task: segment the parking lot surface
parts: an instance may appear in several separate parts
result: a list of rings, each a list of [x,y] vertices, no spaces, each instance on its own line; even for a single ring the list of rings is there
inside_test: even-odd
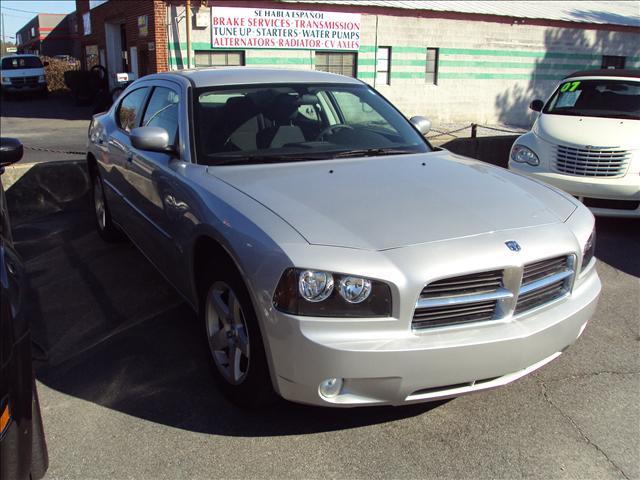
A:
[[[575,345],[552,363],[507,387],[434,404],[343,410],[314,408],[282,402],[267,411],[245,412],[227,403],[213,384],[206,342],[196,317],[131,243],[104,244],[95,233],[89,201],[62,208],[43,209],[38,215],[14,215],[14,235],[31,277],[30,307],[34,333],[37,376],[50,457],[49,478],[313,478],[324,477],[373,478],[640,478],[640,421],[640,224],[629,221],[599,218],[597,252],[603,290],[597,313]],[[21,125],[2,104],[2,125],[12,124],[11,133],[27,142],[28,128],[66,128],[71,139],[86,135],[87,119],[62,127],[55,118],[36,118]],[[38,137],[39,146],[60,147],[55,134]],[[18,182],[28,182],[28,171]]]

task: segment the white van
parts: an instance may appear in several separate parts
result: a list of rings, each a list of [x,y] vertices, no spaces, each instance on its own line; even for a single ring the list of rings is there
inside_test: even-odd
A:
[[[44,66],[39,57],[35,55],[17,54],[3,57],[0,62],[1,88],[3,93],[32,92],[47,93],[47,84],[45,75]]]
[[[531,110],[541,112],[531,131],[518,138],[512,147],[509,160],[509,169],[540,180],[562,189],[575,196],[586,205],[597,215],[603,216],[640,218],[640,70],[595,70],[574,73],[563,80],[545,104],[540,100],[534,100],[530,105]]]

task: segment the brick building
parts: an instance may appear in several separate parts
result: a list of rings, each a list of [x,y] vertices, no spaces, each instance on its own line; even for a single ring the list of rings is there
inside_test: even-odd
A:
[[[46,56],[65,55],[75,56],[77,25],[75,18],[75,13],[69,14],[45,14],[38,14],[17,32],[16,39],[17,48],[19,53],[29,53]]]
[[[516,1],[494,2],[369,1],[329,0],[234,1],[192,0],[190,16],[186,15],[185,0],[101,1],[76,0],[81,45],[85,64],[102,63],[112,75],[120,71],[129,71],[139,75],[173,69],[240,65],[283,68],[320,69],[355,76],[372,85],[408,115],[422,114],[439,123],[450,122],[506,123],[526,125],[529,120],[527,106],[532,99],[546,96],[563,76],[575,70],[594,68],[640,68],[640,15],[635,2],[566,1],[562,2]]]

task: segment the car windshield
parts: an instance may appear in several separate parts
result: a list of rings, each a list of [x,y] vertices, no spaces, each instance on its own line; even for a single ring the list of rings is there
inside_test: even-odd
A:
[[[319,84],[291,84],[198,89],[194,98],[197,124],[195,130],[199,163],[214,165],[234,163],[259,163],[314,160],[354,156],[372,156],[426,152],[430,150],[426,141],[399,112],[373,90],[364,85]]]
[[[542,112],[552,114],[597,117],[640,119],[640,81],[622,80],[568,80],[562,83],[554,93]]]
[[[27,57],[11,57],[3,58],[1,65],[2,70],[22,69],[41,68],[43,67],[43,65],[39,58],[34,56],[29,56]]]

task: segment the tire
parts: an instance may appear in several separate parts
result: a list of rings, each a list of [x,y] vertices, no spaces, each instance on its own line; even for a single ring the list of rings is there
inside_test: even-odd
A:
[[[31,480],[42,479],[48,468],[48,454],[43,426],[39,401],[36,387],[34,380],[33,385],[32,406],[32,445],[31,468]]]
[[[248,291],[237,269],[228,261],[217,263],[211,262],[202,283],[200,303],[200,318],[205,330],[206,339],[211,356],[210,361],[214,377],[225,397],[235,405],[245,408],[263,408],[273,404],[278,398],[273,390],[262,337],[253,306]]]
[[[123,235],[113,222],[108,208],[102,180],[97,172],[93,172],[92,177],[92,188],[94,204],[94,210],[96,221],[96,226],[98,233],[103,240],[110,243],[114,243],[122,240]]]

